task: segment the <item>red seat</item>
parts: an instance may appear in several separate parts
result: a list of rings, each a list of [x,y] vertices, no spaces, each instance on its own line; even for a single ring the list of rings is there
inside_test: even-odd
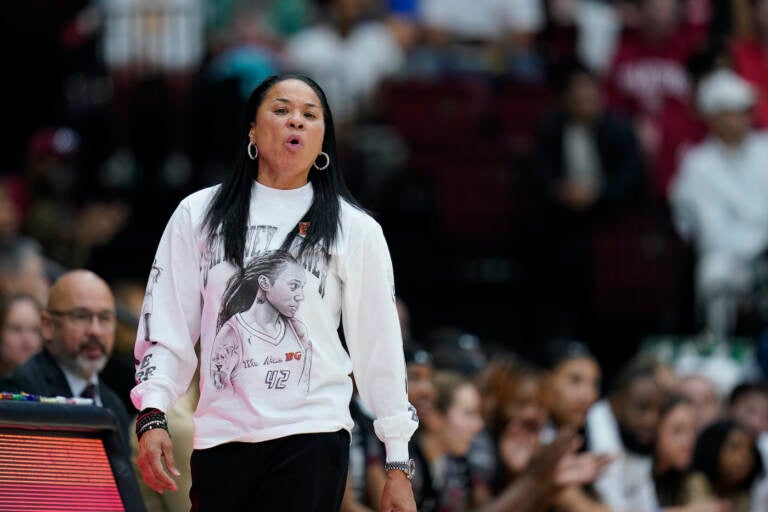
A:
[[[690,268],[690,250],[673,232],[663,220],[653,215],[636,214],[595,230],[592,242],[593,281],[595,302],[598,314],[640,318],[657,321],[663,326],[684,312],[688,279]]]
[[[556,98],[552,90],[542,85],[508,82],[502,86],[499,98],[498,118],[502,133],[502,139],[506,145],[509,153],[517,157],[523,157],[529,154],[533,148],[536,134],[536,128],[542,115],[555,107]]]
[[[438,81],[413,79],[388,82],[382,86],[380,97],[382,102],[382,109],[385,119],[395,127],[411,145],[432,146],[457,144],[478,133],[489,117],[492,95],[488,84],[483,80],[472,78],[445,78]]]
[[[480,151],[473,157],[451,158],[450,154],[440,153],[436,154],[422,153],[412,161],[412,167],[430,178],[433,183],[438,217],[442,229],[453,242],[490,243],[502,242],[513,233],[521,212],[522,196],[519,175],[513,171],[508,161],[492,151]]]

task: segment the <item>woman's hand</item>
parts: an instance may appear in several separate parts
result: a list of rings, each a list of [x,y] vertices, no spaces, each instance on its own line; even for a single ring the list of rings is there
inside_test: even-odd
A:
[[[381,512],[417,512],[415,501],[410,481],[402,471],[396,470],[391,470],[387,472],[387,479],[382,494],[380,509]]]
[[[167,472],[169,471],[176,476],[180,475],[173,457],[173,446],[168,432],[161,428],[155,428],[144,433],[139,440],[138,456],[137,462],[145,482],[150,488],[162,495],[164,489],[178,491],[176,483]]]

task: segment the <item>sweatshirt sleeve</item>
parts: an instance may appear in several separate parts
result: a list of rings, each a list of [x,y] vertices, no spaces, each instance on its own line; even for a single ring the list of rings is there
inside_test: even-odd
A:
[[[186,392],[197,366],[197,359],[194,348],[200,333],[201,312],[202,306],[199,272],[201,254],[196,242],[189,208],[183,201],[173,214],[161,238],[150,275],[139,324],[134,352],[136,368],[136,385],[131,392],[131,399],[137,409],[156,408],[167,412],[181,395]]]
[[[353,365],[353,372],[361,398],[375,413],[374,429],[379,439],[386,445],[386,461],[408,461],[408,441],[419,424],[416,410],[407,401],[407,380],[401,334],[395,303],[393,270],[387,245],[380,227],[376,225],[349,254],[346,267],[342,304],[342,318],[345,336]]]

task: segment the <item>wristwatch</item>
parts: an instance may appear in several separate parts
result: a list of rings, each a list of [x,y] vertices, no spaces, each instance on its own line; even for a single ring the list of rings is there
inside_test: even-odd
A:
[[[384,467],[385,471],[394,470],[399,470],[405,473],[408,480],[412,480],[415,474],[415,461],[411,459],[407,461],[385,462]]]

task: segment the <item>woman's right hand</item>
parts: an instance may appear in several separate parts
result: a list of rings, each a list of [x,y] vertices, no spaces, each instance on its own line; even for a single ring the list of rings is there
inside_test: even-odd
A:
[[[155,428],[144,433],[139,440],[138,456],[137,462],[143,478],[146,484],[155,491],[162,494],[164,489],[175,491],[179,490],[176,483],[168,473],[169,470],[174,476],[181,476],[173,457],[173,446],[168,432],[161,428]]]

